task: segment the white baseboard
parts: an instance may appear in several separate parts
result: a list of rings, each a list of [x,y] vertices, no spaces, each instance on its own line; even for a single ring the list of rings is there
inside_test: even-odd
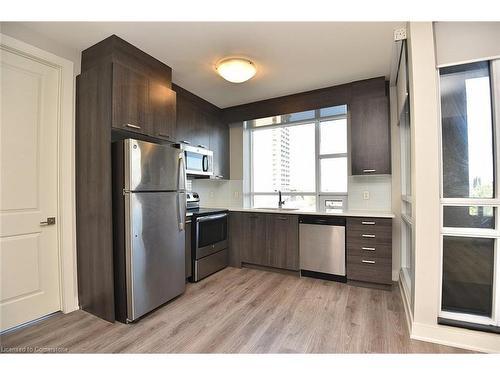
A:
[[[403,303],[407,325],[408,331],[411,334],[412,329],[411,329],[413,322],[413,314],[412,312],[410,300],[409,301],[410,296],[408,292],[403,284],[402,277],[401,273],[398,282],[398,284]]]
[[[488,353],[500,353],[500,339],[498,334],[475,331],[461,328],[445,326],[436,324],[431,325],[413,322],[410,338],[454,347],[469,350]]]
[[[67,314],[80,309],[81,308],[77,305],[72,305],[62,310],[61,311],[65,314]]]
[[[397,270],[392,270],[392,281],[397,281],[395,282],[399,281],[399,272],[401,271]]]

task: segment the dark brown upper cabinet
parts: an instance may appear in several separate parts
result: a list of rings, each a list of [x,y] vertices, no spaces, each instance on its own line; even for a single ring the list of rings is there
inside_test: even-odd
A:
[[[144,134],[152,133],[152,127],[148,120],[149,94],[149,80],[147,76],[118,63],[114,63],[112,77],[112,124],[113,128],[123,129]]]
[[[180,87],[173,84],[173,88],[177,93],[177,140],[180,142],[187,142],[195,146],[200,146],[208,148],[214,152],[214,177],[224,179],[229,179],[229,129],[224,120],[220,109]]]
[[[181,94],[178,93],[177,98],[177,139],[181,142],[187,142],[195,146],[201,145],[208,147],[210,142],[209,135],[209,123],[206,117],[208,116],[191,101],[187,99]]]
[[[154,134],[152,136],[172,141],[176,140],[176,93],[168,87],[156,81],[150,81],[149,94],[149,101],[150,109],[149,114]]]
[[[351,171],[352,175],[370,175],[391,174],[391,157],[390,134],[389,115],[388,98],[384,95],[378,95],[376,96],[365,96],[354,98],[349,106],[350,119],[351,141]]]
[[[229,128],[223,123],[216,122],[211,126],[210,131],[209,140],[210,148],[213,152],[214,176],[221,179],[229,179]]]
[[[153,137],[174,141],[175,139],[176,115],[176,93],[163,83],[137,71],[127,67],[119,63],[113,63],[113,75],[112,79],[113,93],[112,105],[113,107],[113,115],[112,124],[113,128],[122,129]]]

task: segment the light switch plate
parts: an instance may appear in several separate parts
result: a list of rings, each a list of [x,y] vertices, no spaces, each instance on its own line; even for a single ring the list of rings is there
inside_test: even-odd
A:
[[[370,195],[369,191],[363,191],[363,198],[364,200],[368,200],[370,199]]]

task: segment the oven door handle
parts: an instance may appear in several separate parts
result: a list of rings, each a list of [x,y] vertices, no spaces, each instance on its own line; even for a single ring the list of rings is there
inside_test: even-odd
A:
[[[228,216],[228,214],[226,213],[223,213],[219,214],[206,216],[198,217],[196,219],[197,222],[204,222],[206,221],[220,219]]]

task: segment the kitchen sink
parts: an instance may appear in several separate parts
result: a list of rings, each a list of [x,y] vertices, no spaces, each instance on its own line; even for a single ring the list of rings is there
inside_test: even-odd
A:
[[[255,207],[255,209],[271,210],[282,211],[290,211],[299,210],[299,208],[286,208],[266,207]]]

